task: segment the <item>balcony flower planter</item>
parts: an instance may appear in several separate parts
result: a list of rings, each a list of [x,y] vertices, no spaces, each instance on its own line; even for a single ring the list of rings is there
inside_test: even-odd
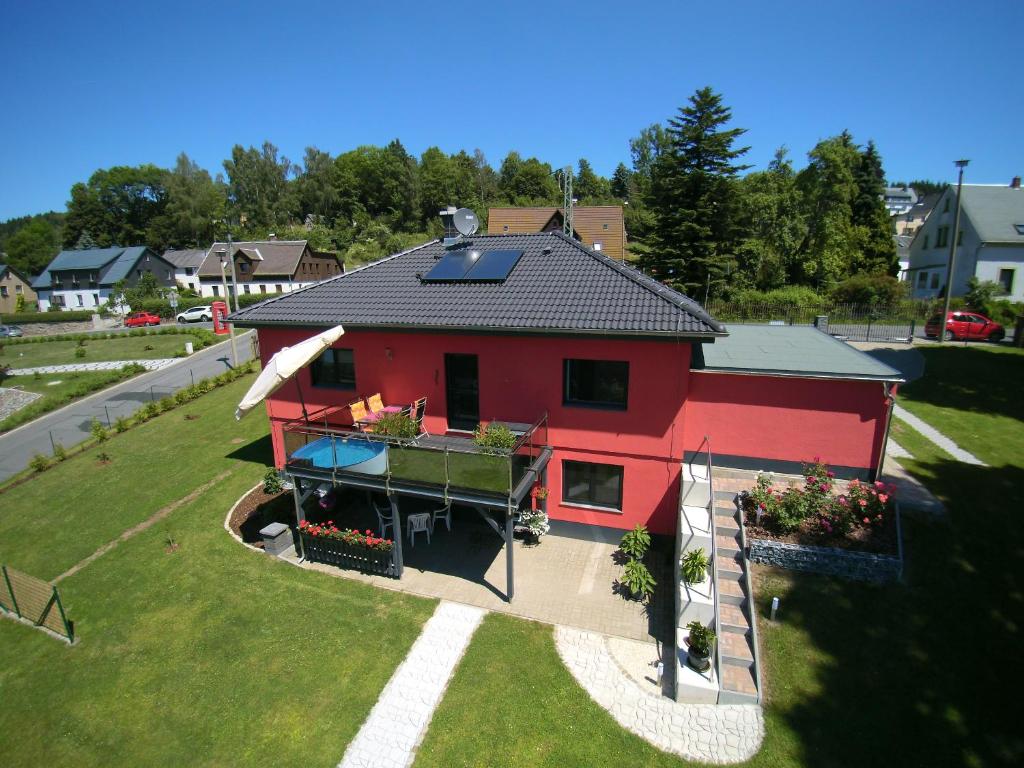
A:
[[[336,539],[313,535],[300,531],[304,555],[309,560],[352,570],[395,577],[394,548],[387,550],[372,549],[361,545],[352,544]]]

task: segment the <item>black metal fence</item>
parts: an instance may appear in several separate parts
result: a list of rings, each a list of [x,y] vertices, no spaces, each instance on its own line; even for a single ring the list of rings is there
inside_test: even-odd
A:
[[[712,316],[724,322],[739,322],[815,326],[838,338],[854,341],[869,341],[910,343],[930,312],[930,308],[924,304],[908,302],[890,306],[825,303],[813,306],[711,302],[707,307]]]
[[[0,569],[0,613],[4,613],[45,630],[70,642],[74,642],[74,624],[67,617],[56,586],[50,583],[3,565]]]

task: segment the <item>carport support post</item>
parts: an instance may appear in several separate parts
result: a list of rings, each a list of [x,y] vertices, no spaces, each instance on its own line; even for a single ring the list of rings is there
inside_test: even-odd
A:
[[[511,511],[506,511],[505,535],[506,555],[506,594],[507,600],[510,604],[514,597],[514,575],[513,552],[513,515]]]
[[[388,497],[391,506],[393,523],[393,538],[395,553],[395,559],[394,559],[396,574],[396,578],[401,579],[404,568],[404,560],[402,546],[402,531],[399,504],[396,494],[390,493]]]

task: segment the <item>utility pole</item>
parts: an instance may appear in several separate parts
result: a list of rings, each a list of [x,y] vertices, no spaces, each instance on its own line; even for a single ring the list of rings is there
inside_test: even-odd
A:
[[[563,176],[563,231],[566,236],[573,237],[573,170],[571,165],[564,167]]]
[[[231,309],[230,296],[228,292],[226,273],[226,265],[225,258],[230,259],[233,266],[233,260],[230,249],[231,245],[231,237],[229,233],[228,238],[228,247],[226,251],[224,248],[217,249],[217,253],[220,261],[222,281],[224,296],[230,315]],[[227,323],[231,345],[233,366],[237,367],[239,363],[238,357],[233,323]],[[233,284],[234,282],[234,269],[232,269]],[[236,297],[236,309],[237,307],[237,295]]]
[[[969,163],[968,159],[955,160],[955,165],[959,169],[957,189],[957,198],[953,229],[950,244],[950,250],[947,269],[944,307],[942,317],[941,330],[938,336],[938,343],[944,343],[947,331],[947,327],[953,284],[957,243],[959,236],[959,230],[962,200],[962,185],[964,169]]]

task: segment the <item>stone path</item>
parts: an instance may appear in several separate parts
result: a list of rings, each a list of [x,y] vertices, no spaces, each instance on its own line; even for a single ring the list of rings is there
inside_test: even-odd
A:
[[[411,765],[437,705],[440,701],[449,681],[471,638],[486,612],[479,608],[447,602],[441,602],[404,660],[394,673],[360,730],[345,752],[339,768],[404,768]]]
[[[682,704],[643,688],[623,672],[609,651],[605,638],[598,634],[559,626],[555,635],[558,652],[575,679],[599,705],[606,709],[620,725],[662,750],[688,759],[718,764],[738,763],[747,760],[757,752],[763,739],[764,727],[761,707],[756,705],[714,705]]]
[[[962,462],[984,467],[988,465],[967,451],[959,447],[954,441],[947,437],[930,425],[900,406],[894,404],[894,415],[958,460]]]
[[[911,454],[904,448],[897,443],[890,437],[887,442],[886,453],[888,457],[903,458],[911,458]]]
[[[118,370],[129,364],[138,364],[150,371],[159,370],[177,361],[176,357],[169,359],[148,359],[81,363],[12,369],[8,373],[13,376],[25,375],[73,372],[102,371]]]
[[[0,422],[5,419],[42,396],[41,394],[9,388],[0,388]]]

